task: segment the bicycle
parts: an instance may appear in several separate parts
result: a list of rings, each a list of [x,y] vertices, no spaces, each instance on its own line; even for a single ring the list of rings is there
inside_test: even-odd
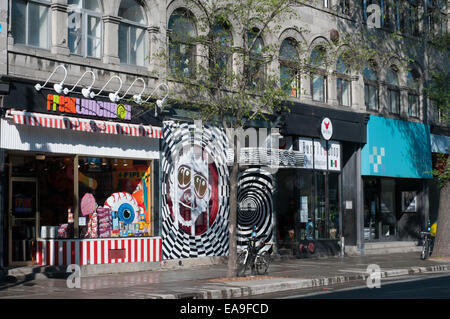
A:
[[[270,260],[270,256],[273,250],[273,242],[264,242],[263,240],[267,236],[260,236],[256,237],[252,236],[248,239],[247,247],[239,253],[237,260],[237,268],[238,276],[244,276],[248,268],[252,269],[251,270],[251,275],[254,275],[255,271],[259,275],[264,275],[267,271],[269,266]]]
[[[434,243],[434,238],[436,234],[436,223],[431,226],[430,225],[430,221],[428,221],[427,226],[427,231],[422,231],[421,234],[421,238],[423,238],[423,244],[420,259],[424,260],[430,256],[432,252]]]

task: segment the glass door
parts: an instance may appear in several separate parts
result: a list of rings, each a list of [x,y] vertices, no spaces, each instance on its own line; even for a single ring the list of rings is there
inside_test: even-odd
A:
[[[10,179],[9,196],[9,265],[21,265],[32,264],[35,260],[37,231],[39,226],[38,200],[37,187],[37,182],[36,178],[20,177],[13,177]]]

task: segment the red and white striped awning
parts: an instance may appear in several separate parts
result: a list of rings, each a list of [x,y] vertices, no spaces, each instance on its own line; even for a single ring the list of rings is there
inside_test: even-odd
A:
[[[57,115],[46,114],[22,111],[14,110],[8,110],[6,114],[6,118],[12,118],[15,124],[20,124],[41,127],[63,129],[86,132],[109,134],[123,135],[139,137],[161,138],[162,134],[162,128],[149,125],[140,125],[99,120],[88,119]]]

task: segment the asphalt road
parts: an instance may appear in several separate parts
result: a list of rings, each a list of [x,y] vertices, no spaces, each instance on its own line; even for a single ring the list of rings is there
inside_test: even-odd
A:
[[[450,299],[450,276],[446,276],[433,278],[418,279],[392,283],[393,282],[381,284],[381,288],[370,288],[350,289],[343,291],[324,293],[318,295],[303,297],[303,298],[326,299],[407,299]]]
[[[364,282],[360,281],[350,282],[322,287],[310,288],[292,291],[255,296],[249,299],[346,299],[450,299],[450,273],[432,273],[424,275],[403,276],[381,279],[381,288],[368,288]]]

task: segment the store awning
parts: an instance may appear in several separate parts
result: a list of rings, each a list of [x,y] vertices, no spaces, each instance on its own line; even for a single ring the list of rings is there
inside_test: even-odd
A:
[[[430,135],[431,143],[431,151],[434,153],[450,154],[450,137],[448,136],[432,134]]]
[[[146,137],[160,139],[162,136],[162,128],[149,125],[141,125],[108,121],[71,117],[68,116],[54,115],[14,110],[10,110],[7,110],[6,117],[8,118],[12,118],[14,123],[19,124],[40,127],[61,129],[95,133],[106,134],[111,134],[141,137]]]

